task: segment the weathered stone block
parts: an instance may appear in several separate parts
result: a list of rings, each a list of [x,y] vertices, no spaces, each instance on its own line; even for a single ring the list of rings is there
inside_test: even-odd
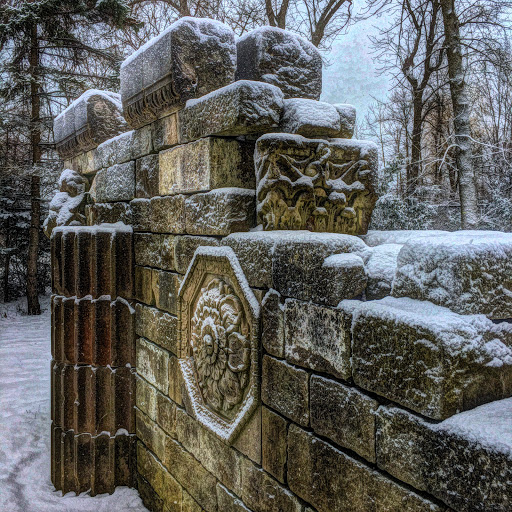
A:
[[[288,482],[290,490],[311,504],[320,512],[338,512],[349,510],[356,512],[366,512],[370,510],[381,512],[400,510],[413,512],[442,512],[444,509],[431,502],[342,452],[308,432],[292,424],[289,429],[288,446]]]
[[[335,306],[343,299],[354,297],[362,293],[366,285],[366,278],[362,259],[351,253],[365,249],[365,244],[358,238],[353,236],[336,234],[318,234],[307,232],[290,231],[292,232],[276,232],[277,241],[273,255],[273,287],[286,297],[291,297],[313,302]]]
[[[284,307],[283,300],[280,294],[274,290],[269,290],[263,299],[262,304],[262,345],[269,354],[279,357],[284,358],[285,342],[285,328]]]
[[[158,119],[151,124],[151,135],[155,152],[156,151],[160,151],[178,144],[178,137],[179,133],[178,122],[178,114],[176,113],[171,114],[171,115]]]
[[[177,308],[178,294],[181,283],[181,275],[171,272],[161,271],[157,271],[157,279],[155,287],[156,305],[158,308],[168,312],[173,315],[177,315]]]
[[[252,156],[254,148],[253,143],[216,137],[208,137],[186,144],[177,146],[161,152],[159,156],[159,195],[202,192],[226,187],[255,188],[255,180]]]
[[[512,319],[512,296],[509,292],[512,288],[512,234],[496,232],[469,232],[465,231],[442,236],[412,240],[406,243],[399,254],[395,281],[392,294],[397,297],[405,296],[421,300],[427,300],[439,305],[447,307],[460,314],[477,314],[482,313],[493,319]]]
[[[355,107],[349,104],[336,104],[332,105],[336,108],[340,117],[341,130],[338,137],[348,139],[352,138],[354,132],[356,120],[356,111]]]
[[[179,353],[178,352],[177,340],[178,342],[177,318],[167,313],[151,307],[141,304],[137,304],[135,308],[136,316],[136,325],[135,329],[137,334],[155,343],[165,349],[175,354]]]
[[[254,190],[238,188],[220,188],[207,193],[196,194],[186,199],[185,203],[186,221],[186,233],[200,235],[215,235],[226,236],[233,232],[248,231],[255,225],[255,195]]]
[[[127,126],[121,114],[121,104],[119,94],[91,89],[84,93],[54,119],[54,132],[57,151],[62,158],[70,158],[82,152],[90,150],[96,147],[102,142],[126,130]]]
[[[278,126],[283,103],[283,94],[278,87],[260,82],[241,80],[214,91],[203,97],[189,101],[184,109],[179,112],[180,143],[192,141],[202,137],[214,135],[235,136],[257,133],[261,134],[270,131]]]
[[[243,427],[235,442],[233,443],[233,447],[257,464],[261,464],[262,450],[262,419],[261,406],[259,406],[252,416]]]
[[[157,408],[157,396],[158,392],[155,387],[151,385],[144,379],[138,375],[136,375],[136,407],[142,411],[147,416],[154,421],[156,421]]]
[[[473,410],[459,414],[438,424],[432,424],[406,411],[393,407],[380,407],[377,416],[377,465],[403,481],[440,499],[456,510],[467,512],[473,511],[508,510],[512,504],[512,490],[509,484],[512,477],[512,445],[509,428],[512,421],[512,398],[478,407]]]
[[[169,362],[169,390],[168,394],[171,399],[176,403],[181,406],[183,405],[183,400],[182,393],[184,389],[183,375],[182,375],[178,358],[173,355],[171,355]]]
[[[429,303],[406,298],[387,297],[378,301],[358,302],[345,301],[340,304],[341,309],[350,309],[353,315],[352,332],[352,361],[354,382],[363,388],[379,394],[433,419],[443,419],[481,404],[509,396],[512,392],[512,327],[507,324],[496,324],[481,315],[459,315],[445,308]]]
[[[374,400],[356,389],[317,375],[312,375],[310,383],[310,405],[311,426],[315,433],[328,438],[341,446],[352,450],[371,462],[375,462],[375,414],[379,404]]]
[[[286,477],[287,447],[287,439],[289,422],[266,407],[262,407],[262,432],[261,436],[262,448],[262,468],[282,483],[285,483]]]
[[[157,197],[153,197],[150,202],[151,214],[151,231],[165,233],[173,233],[178,234],[185,233],[186,222],[185,221],[185,195],[173,195],[175,196]]]
[[[284,99],[284,104],[283,113],[279,125],[279,132],[295,134],[310,138],[332,137],[343,137],[340,115],[334,105],[327,103],[309,99],[299,98]]]
[[[95,170],[99,170],[103,168],[107,168],[117,164],[125,163],[132,159],[131,144],[133,131],[128,131],[107,140],[98,146],[94,151],[94,164]]]
[[[134,292],[135,299],[145,304],[155,306],[156,304],[157,281],[158,277],[158,271],[148,267],[136,266],[135,269],[135,294]]]
[[[131,224],[134,231],[151,231],[152,225],[153,215],[152,217],[151,201],[148,199],[135,199],[129,203],[132,213],[132,220]],[[125,204],[123,203],[116,203],[119,204]]]
[[[136,233],[134,236],[134,252],[136,265],[140,265],[150,267],[161,267],[162,237],[160,234],[146,233]]]
[[[234,495],[228,491],[225,487],[218,483],[216,488],[217,494],[218,508],[224,512],[251,512],[243,503],[243,502]]]
[[[275,27],[265,26],[249,32],[237,40],[237,65],[236,80],[254,80],[270,83],[279,87],[287,98],[303,97],[318,100],[322,89],[322,59],[320,53],[313,45],[297,35]]]
[[[305,229],[318,232],[343,233],[357,235],[366,233],[377,197],[374,187],[377,174],[378,160],[377,148],[374,143],[347,139],[336,139],[329,141],[305,138],[299,135],[268,134],[259,138],[256,144],[255,161],[257,184],[258,218],[265,230],[292,229],[296,230]]]
[[[284,309],[285,321],[285,358],[291,363],[314,370],[328,373],[343,379],[349,379],[351,375],[350,320],[345,317],[342,311],[309,303],[288,299],[285,303]]]
[[[155,154],[156,155],[148,155],[137,160],[136,161],[136,183],[135,196],[138,198],[150,198],[159,195],[159,156]]]
[[[159,425],[139,410],[136,410],[136,430],[137,438],[152,452],[161,460],[163,460],[165,456],[166,444],[168,436],[160,427]]]
[[[242,497],[244,502],[252,509],[261,512],[273,512],[277,510],[281,512],[302,512],[302,507],[299,501],[292,493],[247,459],[243,459],[242,470]]]
[[[121,93],[124,115],[130,125],[136,128],[149,123],[166,114],[177,111],[189,99],[202,96],[233,81],[236,62],[236,50],[233,31],[225,25],[213,20],[186,17],[177,21],[156,37],[150,40],[121,64]]]
[[[138,338],[136,344],[136,354],[137,372],[145,379],[163,393],[167,395],[168,389],[168,369],[169,353],[156,345],[142,338]]]
[[[113,224],[120,222],[127,225],[132,225],[132,211],[129,203],[122,202],[118,202],[114,203],[98,203],[87,205],[85,208],[85,213],[87,221],[87,225],[92,226],[106,223]]]
[[[103,202],[130,201],[135,197],[135,166],[133,161],[121,164],[117,164],[111,167],[98,171],[91,186],[90,194],[94,201],[99,203]]]
[[[262,375],[261,396],[263,402],[288,418],[295,422],[305,426],[309,425],[309,374],[305,371],[297,368],[287,363],[265,355],[263,358]]]

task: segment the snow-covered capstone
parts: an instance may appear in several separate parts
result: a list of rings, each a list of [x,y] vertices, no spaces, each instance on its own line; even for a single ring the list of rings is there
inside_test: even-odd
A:
[[[447,307],[460,314],[473,314],[482,313],[493,319],[512,319],[512,234],[508,233],[476,231],[472,232],[462,231],[447,235],[411,240],[405,244],[399,254],[397,271],[392,294],[397,297],[410,297],[421,300],[428,300],[436,304]]]
[[[121,69],[121,95],[125,117],[132,128],[138,128],[155,120],[165,114],[174,112],[182,108],[188,99],[200,97],[234,81],[236,62],[236,49],[233,31],[221,22],[209,19],[185,17],[178,20],[163,32],[145,44],[123,62]]]
[[[319,100],[322,89],[322,58],[316,47],[299,36],[288,31],[275,27],[264,26],[247,33],[237,40],[237,80],[254,80],[266,82],[280,87],[286,98],[307,98]]]
[[[60,114],[54,119],[54,137],[57,151],[62,158],[71,158],[82,152],[88,151],[96,147],[102,142],[127,130],[128,127],[122,115],[121,99],[119,94],[92,89],[87,91],[74,101]]]

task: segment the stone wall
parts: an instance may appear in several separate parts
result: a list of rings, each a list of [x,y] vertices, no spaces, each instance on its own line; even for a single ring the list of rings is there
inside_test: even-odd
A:
[[[445,305],[471,303],[453,265],[449,251],[439,261],[455,275],[448,300],[409,292],[416,274],[424,271],[419,257],[417,268],[401,253],[408,241],[365,235],[376,198],[377,152],[373,143],[352,140],[356,112],[350,105],[331,105],[317,101],[321,91],[321,59],[315,48],[293,34],[270,27],[255,30],[237,41],[229,28],[215,21],[185,18],[148,43],[122,65],[121,98],[98,146],[81,145],[76,125],[58,144],[69,168],[60,190],[82,178],[80,193],[55,201],[51,233],[53,261],[53,395],[52,480],[59,490],[111,492],[116,485],[137,485],[146,507],[154,511],[260,512],[409,511],[506,511],[512,506],[512,459],[505,421],[495,423],[491,437],[474,428],[501,414],[512,393],[512,332],[506,321],[510,299],[492,300],[511,258],[503,257],[501,266],[486,265],[481,287],[476,264],[473,277],[482,307],[468,311],[450,310]],[[87,100],[88,127],[94,124],[94,100],[104,105],[105,95],[89,95],[67,108],[71,111]],[[465,261],[482,259],[492,248],[483,240],[478,255],[467,251]],[[382,261],[394,261],[393,274],[382,270]],[[119,109],[134,130],[125,132]],[[505,235],[500,246],[506,252],[512,243]],[[67,112],[58,119],[80,118]]]

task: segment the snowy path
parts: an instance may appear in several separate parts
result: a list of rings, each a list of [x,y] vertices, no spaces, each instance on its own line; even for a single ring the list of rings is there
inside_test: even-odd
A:
[[[30,317],[17,314],[11,304],[8,310],[0,304],[0,512],[71,512],[75,511],[106,512],[128,511],[137,512],[147,512],[136,490],[119,487],[113,495],[103,495],[92,498],[85,493],[79,496],[69,493],[63,498],[61,492],[54,491],[50,478],[50,320],[48,300],[44,301],[45,312],[40,317]]]

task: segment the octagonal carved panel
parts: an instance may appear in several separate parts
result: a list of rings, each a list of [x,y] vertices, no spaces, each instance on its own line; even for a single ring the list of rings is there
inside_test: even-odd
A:
[[[198,248],[180,289],[178,301],[178,323],[180,335],[180,365],[186,390],[185,403],[187,411],[226,442],[232,442],[259,403],[259,304],[248,284],[234,252],[228,247],[202,247]]]

